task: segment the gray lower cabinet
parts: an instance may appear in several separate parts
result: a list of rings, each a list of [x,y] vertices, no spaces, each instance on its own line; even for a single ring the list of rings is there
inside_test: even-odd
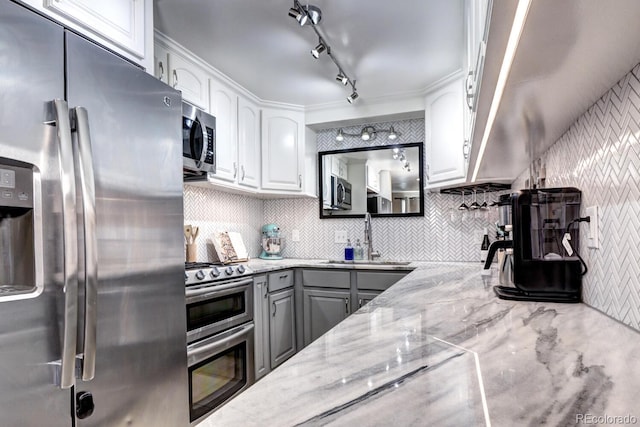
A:
[[[269,319],[271,367],[273,369],[296,353],[296,340],[295,317],[294,288],[269,294],[269,299],[270,321]]]
[[[254,332],[255,373],[256,381],[271,371],[270,356],[270,341],[269,318],[270,314],[269,307],[269,296],[266,276],[254,276],[254,323],[255,327]]]
[[[304,342],[305,346],[309,344],[346,318],[351,313],[350,300],[350,294],[349,290],[341,290],[309,289],[305,288],[303,291],[304,317],[303,323],[304,327]]]
[[[363,291],[358,291],[358,305],[357,307],[358,309],[365,305],[383,292]]]

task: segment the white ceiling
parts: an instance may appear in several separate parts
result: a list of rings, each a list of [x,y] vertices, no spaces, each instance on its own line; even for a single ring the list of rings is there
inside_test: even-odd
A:
[[[315,60],[309,52],[317,43],[317,37],[310,26],[301,27],[287,14],[293,0],[154,0],[154,27],[187,48],[263,100],[282,102],[308,106],[343,101],[351,92],[335,80],[337,68],[326,54]],[[318,28],[347,74],[354,79],[361,99],[373,99],[392,95],[415,94],[461,68],[464,55],[464,15],[463,0],[398,0],[394,1],[348,0],[314,0],[310,3],[322,9],[322,19]]]

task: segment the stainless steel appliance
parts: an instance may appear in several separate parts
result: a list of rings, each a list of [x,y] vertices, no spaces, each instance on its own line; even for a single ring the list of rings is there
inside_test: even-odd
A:
[[[0,110],[0,419],[1,426],[175,426],[188,424],[187,372],[183,279],[183,218],[180,138],[181,94],[117,56],[16,3],[2,0],[0,4],[0,90],[3,106]]]
[[[578,253],[579,243],[579,229],[572,226],[583,220],[580,216],[581,192],[575,188],[547,188],[543,189],[521,190],[516,193],[500,196],[500,221],[504,224],[505,236],[511,229],[512,239],[498,240],[491,245],[485,266],[485,270],[489,269],[494,255],[498,249],[506,249],[506,254],[500,264],[501,271],[500,278],[504,285],[494,287],[496,294],[502,299],[560,302],[580,302],[582,277],[586,272],[586,266]]]
[[[215,151],[216,145],[216,121],[215,117],[183,101],[182,104],[182,130],[183,152],[183,172],[186,179],[198,178],[202,177],[206,178],[208,172],[215,173],[216,169],[216,155]]]
[[[347,181],[341,178],[335,176],[331,176],[331,205],[332,209],[350,210],[352,206],[352,188],[351,184]]]
[[[252,272],[246,265],[220,266],[204,263],[187,263],[185,272],[187,323],[189,395],[190,422],[194,424],[236,395],[255,382],[253,303],[253,285]]]

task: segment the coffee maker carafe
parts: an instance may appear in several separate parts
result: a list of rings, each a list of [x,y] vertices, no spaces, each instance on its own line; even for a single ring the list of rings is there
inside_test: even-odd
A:
[[[493,287],[495,292],[501,299],[559,302],[579,302],[581,298],[582,263],[577,254],[579,243],[578,227],[571,227],[580,217],[581,192],[575,188],[542,189],[522,190],[513,194],[502,196],[499,204],[500,221],[505,223],[505,231],[511,227],[511,239],[499,240],[491,245],[484,270],[489,270],[494,254],[501,248],[507,249],[509,253],[498,267],[502,270],[505,262],[510,262],[512,284]]]

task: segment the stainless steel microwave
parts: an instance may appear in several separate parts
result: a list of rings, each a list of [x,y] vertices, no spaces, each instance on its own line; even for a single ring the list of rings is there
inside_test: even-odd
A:
[[[216,144],[216,121],[215,117],[183,101],[182,106],[183,171],[184,177],[202,176],[206,176],[208,172],[215,173],[216,169],[216,156],[215,152]]]
[[[341,178],[332,175],[331,180],[331,205],[332,209],[336,209],[349,210],[352,208],[352,200],[351,195],[352,189],[351,184],[347,181]]]

